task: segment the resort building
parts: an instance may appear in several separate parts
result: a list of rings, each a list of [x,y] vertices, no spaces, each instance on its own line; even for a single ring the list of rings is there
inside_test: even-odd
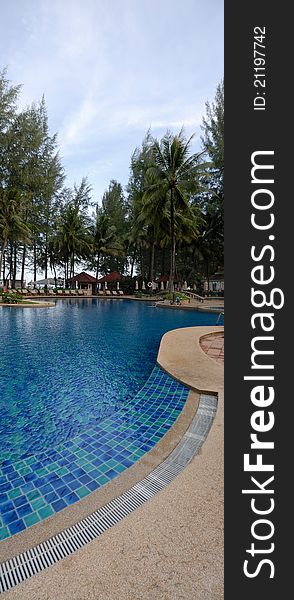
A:
[[[68,281],[72,289],[77,289],[82,290],[89,296],[97,294],[97,279],[91,275],[85,272],[81,272],[70,279]]]
[[[122,280],[122,275],[118,272],[114,271],[98,279],[98,291],[103,290],[111,289],[112,291],[117,290],[119,290],[120,281]]]
[[[161,290],[168,290],[170,278],[169,275],[163,275],[156,279],[155,282],[157,284],[157,288]],[[176,276],[174,280],[174,286],[175,290],[179,290],[181,287],[181,283],[179,279],[180,278]]]

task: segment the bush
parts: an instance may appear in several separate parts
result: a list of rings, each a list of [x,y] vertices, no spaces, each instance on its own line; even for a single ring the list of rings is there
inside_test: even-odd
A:
[[[8,303],[15,304],[20,302],[23,300],[22,296],[16,293],[12,292],[4,292],[6,293],[2,293],[2,302],[4,303]]]
[[[179,298],[180,301],[187,300],[189,300],[189,297],[186,295],[182,293],[178,292],[174,292],[176,298]],[[173,294],[170,293],[170,292],[165,295],[165,297],[166,299],[172,301],[173,299]]]

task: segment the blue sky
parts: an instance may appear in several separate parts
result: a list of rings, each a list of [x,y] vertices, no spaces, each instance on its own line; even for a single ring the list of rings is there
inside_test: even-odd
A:
[[[177,132],[183,124],[187,135],[195,133],[192,150],[200,150],[200,124],[205,113],[205,101],[213,101],[217,84],[223,76],[223,0],[13,0],[13,2],[1,2],[0,68],[7,66],[7,76],[13,84],[23,84],[20,101],[22,107],[45,96],[51,133],[57,132],[62,160],[67,176],[66,184],[80,183],[82,177],[86,175],[93,189],[93,200],[99,202],[111,179],[117,179],[123,186],[127,185],[131,153],[141,142],[148,128],[155,137],[161,137],[167,129]]]

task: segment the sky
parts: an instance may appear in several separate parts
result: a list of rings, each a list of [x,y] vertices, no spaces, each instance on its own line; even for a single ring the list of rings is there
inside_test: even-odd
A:
[[[1,20],[0,53],[0,70],[7,66],[7,78],[14,84],[22,84],[19,106],[24,107],[45,96],[50,132],[57,133],[60,153],[67,178],[65,184],[71,187],[85,176],[92,187],[92,200],[99,203],[111,180],[115,179],[126,187],[128,181],[131,156],[136,147],[140,146],[148,128],[154,137],[161,138],[168,129],[176,133],[183,125],[187,137],[195,133],[190,151],[200,151],[201,120],[206,113],[205,102],[213,102],[217,85],[223,76],[223,61],[224,13],[223,0],[14,0],[10,2],[0,0]]]

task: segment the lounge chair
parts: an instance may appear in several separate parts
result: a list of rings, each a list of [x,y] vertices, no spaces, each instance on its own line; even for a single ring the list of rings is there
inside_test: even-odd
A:
[[[84,290],[80,289],[79,289],[77,293],[78,293],[78,296],[84,296]]]
[[[105,289],[105,294],[109,296],[110,294],[111,296],[111,291],[107,289],[106,291]]]
[[[63,293],[64,291],[60,289],[58,290],[57,291],[57,295],[63,295]]]
[[[29,293],[30,292],[26,289],[22,289],[21,292],[21,294],[25,295]]]
[[[117,291],[113,290],[112,293],[113,296],[117,296],[117,294],[118,296]]]
[[[118,294],[121,295],[125,294],[124,293],[122,290],[118,290]]]
[[[44,295],[45,293],[44,289],[39,289],[38,293],[40,294],[38,295]]]
[[[34,289],[30,291],[30,294],[33,295],[38,295],[38,291],[35,289]]]
[[[99,290],[98,293],[98,295],[103,296],[104,294],[103,290]]]

